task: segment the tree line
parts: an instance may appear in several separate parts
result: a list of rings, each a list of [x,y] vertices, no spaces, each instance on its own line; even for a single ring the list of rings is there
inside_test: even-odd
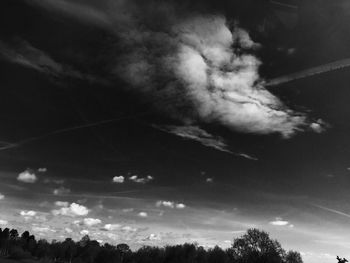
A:
[[[17,260],[26,259],[31,259],[36,260],[42,263],[303,263],[300,253],[293,251],[286,252],[281,246],[279,242],[270,238],[268,233],[257,229],[249,229],[245,234],[238,238],[234,239],[230,248],[223,249],[218,246],[207,249],[196,244],[187,243],[179,245],[167,245],[163,247],[148,246],[144,246],[134,251],[133,252],[127,244],[119,244],[115,246],[107,243],[101,244],[95,240],[91,240],[87,234],[78,241],[68,238],[63,241],[54,240],[50,242],[44,239],[36,240],[35,236],[26,231],[20,235],[16,229],[0,229],[0,258],[8,258]]]

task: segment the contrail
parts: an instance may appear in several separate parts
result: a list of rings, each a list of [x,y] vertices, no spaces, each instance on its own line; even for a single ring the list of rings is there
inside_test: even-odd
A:
[[[328,72],[342,69],[350,66],[350,58],[346,58],[346,59],[339,60],[329,63],[315,67],[303,70],[298,72],[268,80],[265,84],[268,87],[277,86],[281,84],[282,84],[296,80],[301,79],[320,74]]]
[[[119,121],[127,119],[135,118],[140,116],[143,115],[147,114],[147,112],[144,112],[139,114],[128,116],[117,118],[103,120],[101,121],[84,124],[56,130],[53,131],[45,134],[33,137],[28,138],[14,143],[8,143],[7,142],[5,146],[0,147],[0,151],[19,147],[25,144],[35,141],[43,139],[47,137],[64,133],[80,129],[102,125]]]
[[[326,207],[319,205],[310,203],[310,205],[323,210],[337,214],[343,216],[350,218],[350,214],[345,213],[337,210]]]

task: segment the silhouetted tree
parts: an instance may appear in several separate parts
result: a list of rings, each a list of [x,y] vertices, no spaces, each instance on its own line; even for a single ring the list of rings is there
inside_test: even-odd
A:
[[[96,241],[90,239],[88,235],[82,237],[81,240],[76,242],[69,237],[62,241],[51,240],[51,244],[45,240],[36,241],[34,236],[27,231],[23,232],[20,238],[17,230],[5,228],[0,230],[0,257],[9,257],[17,260],[28,259],[35,259],[40,263],[302,263],[301,255],[297,252],[293,251],[285,252],[276,240],[272,240],[266,232],[255,229],[248,230],[247,233],[239,238],[235,239],[231,248],[224,250],[217,246],[207,250],[197,244],[186,243],[181,245],[158,247],[145,246],[133,252],[128,245],[123,243],[116,246],[106,243],[102,246]],[[338,258],[339,263],[345,263],[344,259]]]
[[[303,263],[302,257],[301,256],[299,252],[293,251],[288,251],[285,257],[285,262],[288,263]]]
[[[257,229],[249,229],[246,234],[234,240],[232,247],[233,256],[238,262],[261,263],[259,262],[279,263],[283,262],[283,260],[285,253],[278,241],[270,239],[268,233],[261,231]]]

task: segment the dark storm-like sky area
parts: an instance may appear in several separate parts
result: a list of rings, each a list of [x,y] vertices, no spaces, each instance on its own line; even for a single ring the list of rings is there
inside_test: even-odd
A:
[[[10,1],[1,1],[0,13],[1,93],[0,100],[1,140],[0,163],[1,222],[50,238],[69,237],[79,238],[88,231],[93,238],[110,242],[128,242],[134,247],[146,244],[164,244],[196,241],[206,246],[214,245],[229,246],[231,239],[250,227],[265,229],[282,242],[283,246],[301,251],[306,262],[332,262],[334,254],[347,254],[350,246],[348,226],[350,221],[349,190],[350,183],[349,86],[349,67],[266,88],[283,103],[281,111],[306,116],[304,121],[290,128],[291,119],[281,122],[269,122],[275,115],[259,115],[247,110],[247,115],[255,117],[247,124],[242,119],[224,120],[196,112],[196,104],[187,103],[188,97],[161,89],[167,85],[179,85],[186,91],[188,86],[167,72],[168,64],[159,65],[158,57],[170,57],[174,53],[172,35],[167,30],[196,17],[225,17],[224,23],[233,33],[235,26],[247,32],[257,47],[246,50],[243,42],[229,50],[239,56],[246,52],[260,61],[258,81],[247,86],[264,85],[262,81],[350,57],[350,7],[347,1],[240,1],[147,2],[137,1],[119,5],[122,1]],[[152,76],[150,81],[137,70],[125,79],[126,71],[137,55],[146,59],[152,66],[145,76]],[[200,29],[205,31],[205,19],[199,21]],[[171,41],[161,37],[160,32],[169,34]],[[124,178],[123,182],[113,182],[113,177]],[[190,67],[180,75],[193,74]],[[263,124],[268,125],[264,132],[259,131]],[[277,106],[272,105],[267,112],[273,111]],[[22,173],[26,178],[22,181],[18,176]],[[30,181],[28,174],[36,178]]]

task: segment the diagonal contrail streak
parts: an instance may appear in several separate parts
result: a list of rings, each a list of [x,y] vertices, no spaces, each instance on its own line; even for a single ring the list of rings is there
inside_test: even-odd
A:
[[[323,206],[311,203],[308,203],[312,206],[323,210],[326,211],[336,214],[350,218],[350,214],[345,213],[341,211],[333,209]]]
[[[128,116],[117,118],[108,119],[96,122],[73,126],[71,127],[59,129],[42,135],[32,137],[13,143],[8,143],[4,146],[0,147],[0,151],[19,147],[25,144],[35,141],[43,139],[47,137],[64,133],[77,130],[106,124],[124,120],[129,119],[136,118],[144,115],[148,112],[144,112],[139,114]]]
[[[336,61],[315,67],[314,67],[297,72],[272,79],[266,81],[265,86],[270,87],[277,86],[281,84],[282,84],[296,80],[305,78],[324,73],[342,69],[350,66],[350,58],[340,60]]]

